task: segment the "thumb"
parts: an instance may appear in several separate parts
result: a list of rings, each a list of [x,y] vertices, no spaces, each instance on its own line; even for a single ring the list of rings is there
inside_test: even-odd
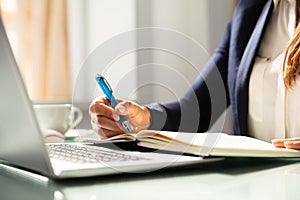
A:
[[[120,102],[115,108],[116,113],[120,115],[126,115],[130,117],[133,116],[135,116],[138,112],[140,108],[138,105],[130,101],[122,101],[124,102]]]
[[[151,118],[149,110],[145,106],[141,106],[131,101],[122,101],[124,102],[120,102],[115,108],[115,110],[116,114],[121,115],[126,115],[129,119],[131,124],[135,127],[136,131],[135,132],[139,131],[140,130],[146,129],[150,126],[151,120]]]
[[[284,140],[282,139],[275,139],[271,140],[271,141],[273,145],[274,146],[278,148],[285,148],[284,144]]]

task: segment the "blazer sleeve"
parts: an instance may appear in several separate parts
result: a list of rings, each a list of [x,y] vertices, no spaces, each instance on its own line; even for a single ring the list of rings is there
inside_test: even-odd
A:
[[[222,40],[219,46],[214,53],[202,72],[201,72],[192,85],[192,86],[179,101],[166,104],[155,103],[147,105],[151,114],[151,125],[148,129],[157,130],[179,131],[192,132],[206,132],[209,128],[223,112],[229,104],[227,79],[228,75],[228,62],[231,27],[231,22],[229,22]]]

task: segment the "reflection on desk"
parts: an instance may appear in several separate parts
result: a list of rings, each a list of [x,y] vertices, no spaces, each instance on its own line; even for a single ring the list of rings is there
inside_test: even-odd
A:
[[[300,159],[278,159],[250,158],[228,158],[217,163],[203,164],[177,168],[165,169],[149,173],[137,174],[122,174],[109,176],[79,179],[74,179],[59,181],[54,181],[44,177],[44,180],[31,178],[5,170],[0,167],[0,189],[1,199],[5,200],[16,199],[28,200],[69,199],[87,200],[104,199],[192,199],[226,199],[230,200],[235,199],[252,199],[250,200],[265,199],[279,200],[288,199],[300,199]]]

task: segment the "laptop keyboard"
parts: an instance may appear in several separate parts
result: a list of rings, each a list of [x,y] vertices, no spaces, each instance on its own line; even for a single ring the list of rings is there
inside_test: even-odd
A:
[[[54,158],[62,160],[67,161],[78,163],[97,163],[102,162],[100,163],[107,162],[133,161],[144,160],[149,160],[146,158],[144,158],[136,156],[123,154],[119,152],[114,151],[110,151],[102,148],[97,149],[89,147],[90,146],[79,146],[67,144],[48,144],[47,147],[50,158]]]

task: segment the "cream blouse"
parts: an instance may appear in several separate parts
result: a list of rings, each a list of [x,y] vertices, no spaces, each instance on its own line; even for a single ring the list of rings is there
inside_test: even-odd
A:
[[[274,0],[275,5],[270,22],[268,25],[260,46],[258,52],[250,78],[249,89],[249,104],[248,125],[249,135],[253,137],[267,141],[276,138],[300,137],[300,79],[292,90],[286,90],[283,81],[281,69],[285,50],[294,33],[296,17],[296,0]]]

